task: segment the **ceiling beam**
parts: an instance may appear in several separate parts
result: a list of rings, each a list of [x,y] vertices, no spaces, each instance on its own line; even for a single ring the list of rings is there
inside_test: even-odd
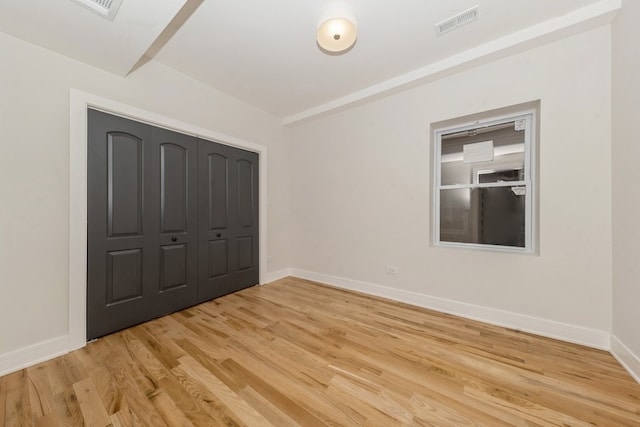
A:
[[[197,9],[202,4],[204,0],[187,0],[183,6],[149,47],[134,66],[130,69],[127,75],[133,72],[154,58],[157,54],[175,34]]]

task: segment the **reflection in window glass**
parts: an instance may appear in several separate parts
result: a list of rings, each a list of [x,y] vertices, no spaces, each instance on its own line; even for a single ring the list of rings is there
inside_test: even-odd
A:
[[[440,240],[444,242],[452,242],[507,246],[525,248],[525,199],[524,194],[518,196],[518,187],[515,191],[510,187],[450,189],[440,191]]]
[[[524,138],[525,134],[524,130],[515,130],[514,121],[506,123],[462,131],[454,131],[441,135],[441,185],[464,184],[478,183],[478,174],[484,174],[497,171],[505,170],[505,168],[522,170],[524,168],[525,150]],[[468,154],[472,149],[485,142],[492,142],[491,160],[475,160],[474,156]],[[464,146],[468,148],[465,160]]]
[[[437,188],[435,192],[436,244],[462,244],[468,246],[484,246],[531,250],[531,214],[532,210],[531,147],[534,113],[530,112],[508,118],[449,129],[436,130],[436,182]]]

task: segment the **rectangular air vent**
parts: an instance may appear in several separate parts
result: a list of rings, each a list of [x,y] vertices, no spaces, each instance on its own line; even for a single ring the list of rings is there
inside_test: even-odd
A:
[[[475,21],[478,20],[478,6],[474,6],[476,7],[471,8],[445,20],[435,24],[435,31],[438,36]]]
[[[113,21],[118,10],[123,0],[71,0],[71,1],[80,5],[109,20]]]

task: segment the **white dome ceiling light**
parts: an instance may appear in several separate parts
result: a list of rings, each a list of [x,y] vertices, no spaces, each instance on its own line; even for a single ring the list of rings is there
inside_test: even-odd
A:
[[[357,26],[350,6],[343,2],[332,2],[326,6],[318,21],[317,35],[317,43],[321,50],[328,54],[336,55],[345,53],[353,47],[357,39]]]

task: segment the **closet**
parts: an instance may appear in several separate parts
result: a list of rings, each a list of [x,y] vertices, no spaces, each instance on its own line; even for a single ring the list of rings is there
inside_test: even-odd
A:
[[[257,284],[259,280],[258,227],[258,154],[91,109],[88,114],[88,195],[87,338],[91,339]]]

